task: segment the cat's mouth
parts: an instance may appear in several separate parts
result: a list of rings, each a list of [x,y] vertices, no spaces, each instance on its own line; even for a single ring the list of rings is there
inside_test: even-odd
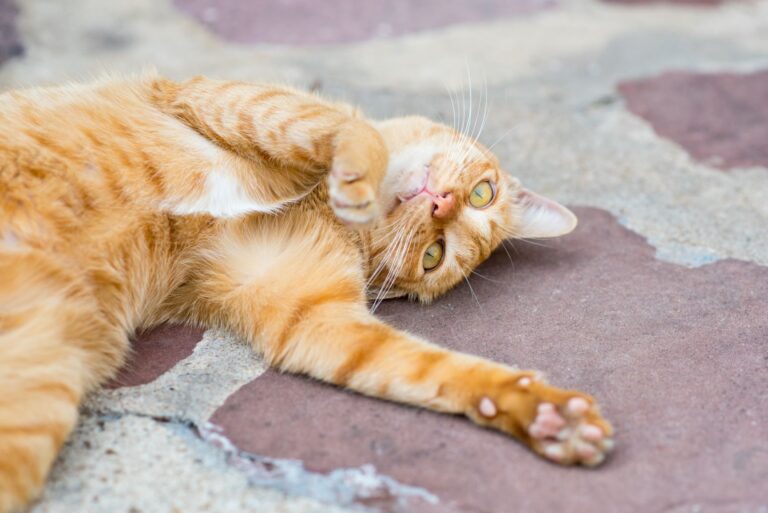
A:
[[[429,202],[431,205],[433,196],[432,193],[427,190],[422,190],[406,196],[397,196],[385,213],[387,217],[402,207],[406,207],[408,204],[419,201],[419,198],[429,198]]]

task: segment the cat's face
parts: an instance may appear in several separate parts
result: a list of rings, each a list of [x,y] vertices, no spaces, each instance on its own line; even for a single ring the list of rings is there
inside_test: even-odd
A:
[[[529,191],[502,169],[494,155],[479,143],[463,137],[450,128],[422,118],[400,118],[381,122],[378,126],[390,149],[389,169],[382,183],[380,197],[387,214],[370,229],[370,265],[369,288],[372,299],[408,295],[427,303],[462,281],[506,238],[533,238],[552,237],[569,233],[576,225],[576,217],[564,207]]]

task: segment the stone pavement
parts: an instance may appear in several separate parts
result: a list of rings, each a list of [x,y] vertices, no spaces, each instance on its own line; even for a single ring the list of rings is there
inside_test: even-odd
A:
[[[206,512],[509,512],[768,513],[768,17],[768,2],[757,0],[442,0],[306,0],[249,2],[245,0],[21,1],[0,0],[0,88],[91,77],[104,71],[135,73],[148,64],[177,79],[200,73],[226,78],[286,81],[357,103],[374,116],[420,113],[450,122],[473,116],[467,126],[498,153],[506,168],[533,188],[573,206],[581,221],[578,230],[563,239],[536,244],[515,242],[493,255],[466,283],[426,308],[400,300],[386,303],[377,312],[390,322],[447,346],[545,372],[552,382],[594,393],[617,428],[618,450],[597,470],[562,469],[539,460],[509,439],[459,419],[370,399],[305,379],[268,371],[257,355],[226,333],[165,326],[136,339],[134,359],[109,386],[89,399],[77,430],[54,469],[49,486],[33,512],[187,513]]]

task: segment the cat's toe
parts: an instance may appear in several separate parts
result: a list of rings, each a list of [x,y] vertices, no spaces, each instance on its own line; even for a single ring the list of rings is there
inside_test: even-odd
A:
[[[572,397],[560,406],[545,401],[538,405],[535,420],[528,426],[528,433],[532,440],[534,449],[548,459],[559,464],[579,464],[587,466],[596,466],[603,462],[606,456],[613,449],[612,428],[599,414],[596,407],[582,397]]]
[[[368,181],[352,173],[334,170],[329,176],[329,199],[331,207],[338,218],[347,223],[351,224],[364,225],[373,221],[379,214],[378,202],[376,200],[376,191]]]

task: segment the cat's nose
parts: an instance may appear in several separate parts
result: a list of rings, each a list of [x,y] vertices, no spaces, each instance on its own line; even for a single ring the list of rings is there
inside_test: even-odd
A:
[[[451,193],[446,193],[433,196],[433,207],[432,216],[441,219],[446,219],[450,217],[455,213],[456,207],[456,201],[454,195]]]

